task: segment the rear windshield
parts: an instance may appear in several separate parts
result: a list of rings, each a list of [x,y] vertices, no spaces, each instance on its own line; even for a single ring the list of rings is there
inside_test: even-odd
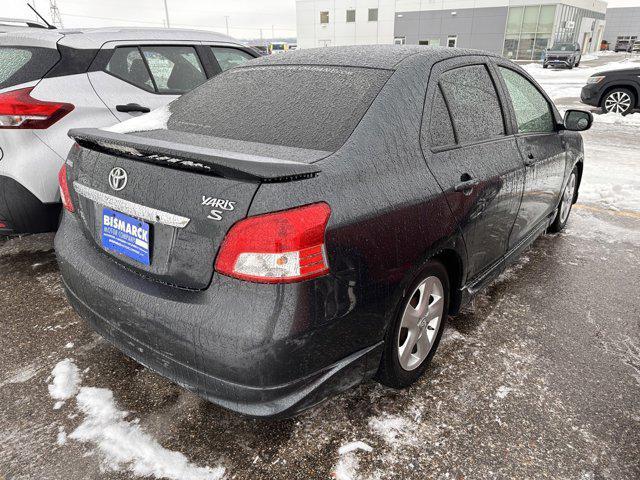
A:
[[[39,80],[57,63],[60,57],[58,51],[55,49],[36,47],[18,47],[0,46],[0,89],[10,87],[35,80]]]
[[[343,67],[311,66],[279,66],[241,67],[230,69],[175,101],[170,107],[172,114],[168,123],[169,129],[247,141],[327,151],[335,151],[341,147],[353,131],[392,72],[385,70]]]

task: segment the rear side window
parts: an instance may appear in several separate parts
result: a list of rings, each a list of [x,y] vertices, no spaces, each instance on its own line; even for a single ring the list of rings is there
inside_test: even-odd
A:
[[[500,105],[495,87],[486,67],[482,65],[473,65],[454,69],[446,72],[441,75],[439,83],[446,100],[452,117],[459,143],[479,141],[504,135],[505,129]]]
[[[161,93],[184,93],[193,89],[206,81],[206,75],[194,48],[189,46],[160,46],[156,47],[149,46],[141,48],[149,67],[157,89]]]
[[[2,46],[0,49],[0,89],[2,89],[43,78],[46,73],[60,60],[59,52],[55,49],[36,47],[14,47]]]
[[[531,82],[521,75],[514,71],[503,67],[498,68],[504,80],[512,102],[515,113],[518,126],[519,133],[531,133],[538,132],[545,133],[555,131],[554,120],[550,105],[545,98]]]
[[[327,151],[334,151],[340,148],[351,134],[377,95],[392,72],[386,70],[303,65],[278,65],[274,66],[242,67],[231,69],[218,75],[205,84],[172,103],[168,129],[204,134],[212,136],[271,144]]]
[[[225,71],[233,67],[241,65],[254,58],[254,57],[244,51],[238,49],[225,47],[212,47],[212,50],[222,70]]]
[[[140,88],[149,91],[154,91],[154,86],[147,68],[138,47],[121,47],[116,48],[109,62],[106,67],[107,72]]]
[[[206,75],[194,48],[189,46],[151,46],[139,47],[133,46],[116,48],[106,68],[107,72],[138,87],[151,92],[181,94],[189,91],[206,81]]]
[[[455,144],[455,139],[452,121],[441,90],[438,87],[434,98],[431,113],[431,118],[428,130],[429,137],[426,139],[432,146],[437,147],[451,145]],[[423,125],[423,136],[425,133],[425,125]]]

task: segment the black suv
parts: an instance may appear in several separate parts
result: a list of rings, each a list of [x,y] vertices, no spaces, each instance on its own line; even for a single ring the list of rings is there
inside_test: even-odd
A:
[[[612,112],[619,113],[623,115],[629,114],[636,108],[640,106],[638,102],[640,98],[640,68],[624,69],[598,73],[590,77],[581,92],[581,101],[586,104],[602,108],[605,113]]]

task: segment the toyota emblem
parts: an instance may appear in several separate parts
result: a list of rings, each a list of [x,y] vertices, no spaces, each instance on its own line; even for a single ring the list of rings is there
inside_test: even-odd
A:
[[[127,172],[123,168],[119,167],[114,167],[111,171],[109,175],[109,184],[113,190],[118,191],[124,189],[127,183],[128,177]]]

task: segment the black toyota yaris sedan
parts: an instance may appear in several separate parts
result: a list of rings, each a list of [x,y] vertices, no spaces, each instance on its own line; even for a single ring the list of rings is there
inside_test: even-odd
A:
[[[65,212],[55,244],[68,299],[93,328],[132,358],[219,405],[252,416],[290,416],[372,376],[395,389],[408,386],[421,376],[436,351],[446,320],[543,232],[562,230],[577,196],[582,172],[583,148],[579,130],[590,128],[592,117],[588,112],[568,111],[563,120],[546,94],[522,69],[505,59],[485,53],[448,48],[377,46],[304,50],[256,60],[223,73],[170,104],[169,108],[107,131],[92,129],[70,131],[76,142],[59,177]]]

